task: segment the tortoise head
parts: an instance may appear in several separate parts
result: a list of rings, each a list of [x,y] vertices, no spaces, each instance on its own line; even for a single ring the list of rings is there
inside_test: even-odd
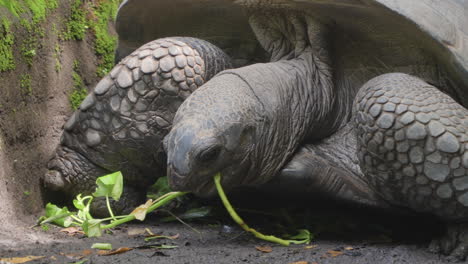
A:
[[[257,118],[258,114],[250,105],[255,105],[251,98],[242,98],[247,85],[234,75],[226,74],[216,77],[193,93],[180,107],[174,119],[173,128],[164,140],[164,145],[168,158],[168,180],[172,189],[182,191],[189,191],[201,196],[209,196],[215,193],[213,177],[216,173],[221,172],[223,176],[223,185],[228,189],[247,184],[246,179],[252,170],[252,155],[255,149]],[[229,103],[232,99],[236,104]],[[230,98],[225,101],[221,98]],[[212,92],[216,89],[216,93]]]

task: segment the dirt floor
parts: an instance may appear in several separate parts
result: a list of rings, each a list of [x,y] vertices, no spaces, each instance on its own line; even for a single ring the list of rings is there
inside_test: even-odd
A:
[[[314,211],[319,216],[313,217],[311,221],[317,223],[309,230],[321,230],[310,244],[285,247],[262,241],[243,231],[228,218],[224,216],[205,219],[203,222],[188,222],[189,226],[177,222],[167,223],[160,223],[154,215],[142,224],[136,223],[121,226],[111,234],[106,234],[98,238],[85,238],[79,234],[70,235],[60,232],[61,228],[53,227],[47,231],[43,231],[38,227],[21,231],[36,234],[37,240],[30,240],[26,242],[10,241],[9,245],[0,247],[0,258],[35,256],[44,257],[28,263],[74,263],[80,261],[84,263],[283,263],[311,264],[342,263],[400,263],[423,264],[449,263],[446,257],[429,253],[426,248],[431,236],[434,236],[439,227],[437,223],[429,223],[426,218],[389,215],[365,210],[358,210],[353,213],[347,209],[339,213],[333,209],[322,211]],[[116,255],[104,255],[98,250],[90,248],[93,243],[111,243],[114,249],[121,248],[132,248],[132,250]],[[271,217],[245,217],[248,223],[262,231],[269,232],[263,228],[274,221]],[[178,237],[174,239],[161,239],[145,242],[144,238],[147,234],[146,228],[155,234]],[[178,246],[172,249],[158,249],[161,245]],[[311,219],[309,215],[306,219]]]

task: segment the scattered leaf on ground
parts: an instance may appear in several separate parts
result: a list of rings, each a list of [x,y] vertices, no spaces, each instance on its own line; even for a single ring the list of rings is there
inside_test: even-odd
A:
[[[255,248],[259,251],[263,252],[264,253],[268,253],[272,252],[272,248],[269,246],[256,246]]]
[[[133,248],[123,247],[122,247],[114,250],[100,250],[98,251],[98,255],[105,256],[121,254],[134,249]]]
[[[173,249],[179,247],[175,245],[168,245],[162,244],[161,246],[157,246],[154,248],[163,249]]]
[[[149,241],[153,239],[168,239],[173,240],[178,238],[179,236],[179,234],[178,234],[171,236],[157,235],[147,236],[145,239],[145,241]]]
[[[148,234],[152,236],[153,235],[155,234],[148,228],[145,228],[145,229]]]
[[[330,251],[327,251],[327,254],[331,257],[336,257],[341,255],[345,253],[341,251],[332,250],[328,250]]]
[[[62,232],[67,233],[67,234],[72,236],[77,234],[81,234],[84,235],[85,233],[78,227],[67,227],[69,228],[64,228],[59,231]]]
[[[145,245],[134,247],[136,249],[155,249],[153,248],[162,249],[173,249],[179,247],[175,245],[157,244],[147,244],[149,245]]]
[[[4,258],[0,258],[1,263],[2,262],[9,263],[25,263],[31,261],[41,259],[46,257],[44,256],[25,256],[27,257],[22,257]]]
[[[57,259],[55,256],[51,256],[50,259],[54,261],[58,260]]]
[[[314,249],[318,247],[318,245],[308,245],[310,246],[305,246],[304,249]]]
[[[354,248],[352,247],[345,247],[345,250],[354,250]]]
[[[288,264],[309,264],[309,262],[305,261],[297,261],[299,262],[294,262]]]
[[[87,249],[77,253],[61,253],[59,254],[73,260],[80,260],[85,257],[90,255],[94,252],[91,250]]]
[[[112,245],[109,243],[95,243],[93,244],[92,244],[91,248],[95,249],[106,250],[110,250],[112,249]]]
[[[147,228],[130,228],[129,230],[128,228],[127,234],[130,236],[138,236],[145,235],[147,232]]]

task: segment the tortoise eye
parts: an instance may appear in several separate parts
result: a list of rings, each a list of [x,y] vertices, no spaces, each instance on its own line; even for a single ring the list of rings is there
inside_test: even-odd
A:
[[[214,161],[218,158],[221,152],[221,147],[219,146],[214,146],[200,152],[200,153],[198,156],[198,160],[203,163]]]

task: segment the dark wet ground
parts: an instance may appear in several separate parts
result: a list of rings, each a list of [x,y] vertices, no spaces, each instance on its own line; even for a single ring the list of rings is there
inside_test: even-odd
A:
[[[248,224],[266,233],[293,233],[295,228],[307,228],[316,235],[310,245],[296,245],[285,247],[262,241],[243,231],[226,216],[222,208],[215,209],[214,216],[206,217],[201,220],[187,222],[191,227],[178,222],[161,223],[159,217],[152,216],[143,223],[134,223],[122,226],[111,233],[98,238],[85,238],[81,235],[70,236],[59,231],[59,227],[52,227],[47,231],[40,231],[53,236],[53,240],[43,244],[24,244],[0,249],[0,258],[34,256],[44,256],[44,258],[27,263],[72,263],[87,260],[83,263],[287,263],[299,262],[301,264],[352,263],[449,263],[444,256],[429,253],[426,249],[431,239],[441,233],[443,226],[429,216],[397,214],[375,210],[330,206],[312,209],[291,208],[259,211],[255,209],[239,211]],[[98,255],[98,250],[91,249],[91,245],[96,242],[113,244],[113,248],[126,247],[134,249],[121,254],[106,256]],[[177,239],[161,239],[144,242],[146,228],[155,234],[172,236],[178,234]],[[267,253],[257,250],[256,246],[271,246],[271,252]],[[177,246],[171,249],[155,248],[162,245]]]

